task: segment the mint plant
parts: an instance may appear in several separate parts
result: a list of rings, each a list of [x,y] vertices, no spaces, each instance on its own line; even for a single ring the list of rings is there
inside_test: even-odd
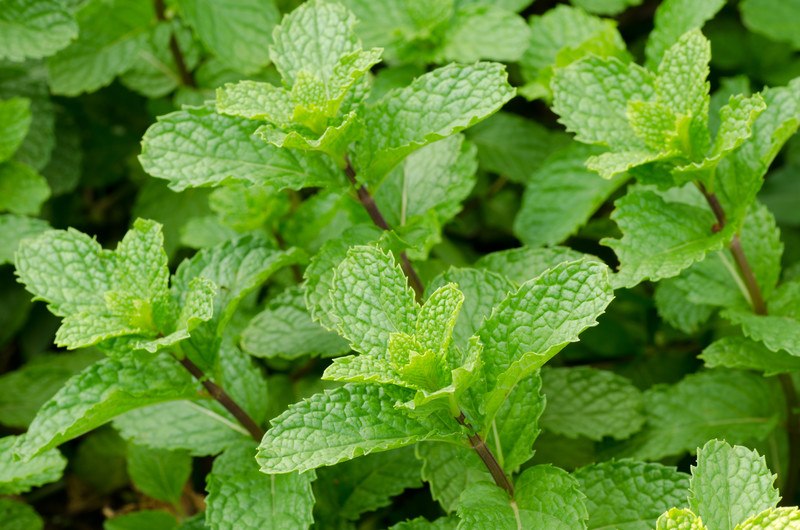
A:
[[[725,1],[573,0],[550,6],[523,0],[358,1],[315,0],[11,2],[0,10],[0,431],[0,527],[75,527],[134,528],[535,529],[772,529],[798,526],[800,318],[800,220],[797,216],[800,102],[794,25],[800,13],[793,3],[747,0],[725,7]]]

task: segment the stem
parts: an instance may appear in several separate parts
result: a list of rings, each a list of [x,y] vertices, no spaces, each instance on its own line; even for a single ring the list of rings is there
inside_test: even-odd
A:
[[[793,504],[800,473],[800,455],[797,451],[800,447],[800,418],[796,411],[799,404],[798,395],[792,379],[789,374],[784,373],[777,375],[786,401],[787,429],[789,452],[789,460],[783,490],[787,504]],[[768,311],[763,295],[741,244],[741,240],[737,232],[731,242],[729,248],[737,265],[740,276],[744,283],[754,312],[759,315],[767,315]],[[699,188],[715,215],[717,222],[712,229],[715,233],[721,230],[726,226],[726,217],[724,209],[716,195],[708,191],[702,183],[698,183]]]
[[[249,415],[219,386],[207,378],[203,371],[187,357],[185,356],[178,362],[200,382],[213,398],[217,401],[236,418],[239,423],[245,428],[254,440],[260,442],[265,433]]]
[[[506,475],[491,451],[479,434],[475,433],[473,427],[465,421],[466,419],[462,411],[456,419],[461,425],[466,427],[474,433],[468,435],[468,439],[472,448],[479,456],[488,470],[497,485],[507,491],[511,498],[514,498],[514,490],[513,486]]]
[[[380,211],[373,197],[364,185],[359,185],[356,178],[356,173],[347,157],[344,171],[348,179],[355,189],[359,200],[369,215],[375,225],[383,230],[388,231],[392,229]],[[421,301],[424,291],[424,287],[419,276],[413,266],[405,251],[400,253],[401,267],[415,293],[417,301]]]
[[[169,45],[170,51],[176,66],[182,85],[195,88],[197,85],[192,75],[187,67],[185,60],[173,31],[170,35]],[[157,20],[162,21],[167,21],[165,13],[165,5],[164,0],[154,0],[154,7]]]

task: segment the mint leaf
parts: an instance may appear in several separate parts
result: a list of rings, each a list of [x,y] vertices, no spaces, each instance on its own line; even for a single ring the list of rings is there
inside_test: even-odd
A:
[[[78,38],[68,46],[49,58],[47,64],[51,90],[57,94],[71,96],[93,91],[111,83],[115,77],[130,68],[146,42],[148,26],[153,18],[152,4],[136,2],[132,3],[121,0],[112,0],[103,2],[95,1],[87,2],[80,6],[75,14],[79,27]]]
[[[448,440],[461,436],[454,420],[446,415],[432,414],[426,417],[419,417],[407,409],[394,407],[398,401],[406,401],[413,396],[413,392],[394,387],[357,384],[346,384],[341,387],[318,394],[292,406],[285,412],[271,422],[272,426],[262,441],[256,457],[264,473],[283,473],[291,471],[304,471],[354,458],[360,455],[402,447],[426,440]]]
[[[653,191],[632,191],[616,202],[616,209],[611,217],[618,225],[623,234],[621,239],[604,239],[601,243],[614,249],[620,261],[620,269],[614,280],[617,286],[631,287],[646,279],[654,281],[675,276],[693,263],[702,260],[708,252],[720,249],[732,235],[730,227],[714,234],[711,229],[715,222],[715,218],[709,209],[676,202],[669,202]]]
[[[193,28],[205,47],[230,67],[247,74],[255,73],[270,62],[268,51],[272,30],[279,20],[280,14],[273,1],[245,0],[238,0],[222,3],[206,0],[179,0],[179,5],[183,19]],[[239,46],[238,42],[247,42],[249,46]]]
[[[697,464],[692,470],[689,503],[693,511],[698,514],[710,528],[725,530],[733,530],[738,523],[751,516],[776,506],[780,498],[777,489],[772,486],[776,476],[770,472],[763,457],[756,452],[741,446],[732,447],[723,441],[711,440],[697,451]]]
[[[686,333],[696,332],[712,315],[715,311],[714,306],[694,303],[689,300],[689,294],[679,287],[677,278],[669,278],[658,283],[655,292],[655,302],[659,315],[671,326]]]
[[[251,441],[243,441],[226,450],[223,454],[215,459],[207,484],[208,489],[206,522],[214,528],[247,529],[307,528],[313,523],[312,510],[314,503],[314,496],[311,489],[311,482],[315,477],[314,472],[299,473],[287,473],[267,476],[259,472],[258,465],[253,458],[255,446]]]
[[[576,480],[563,470],[549,466],[537,466],[526,469],[517,479],[515,486],[515,500],[510,499],[507,493],[491,483],[481,482],[472,485],[462,494],[458,511],[461,522],[459,528],[469,529],[486,528],[515,528],[572,530],[586,527],[587,514],[583,495],[580,491]]]
[[[332,518],[357,521],[361,514],[373,511],[390,504],[393,497],[400,495],[405,489],[421,487],[422,483],[420,476],[421,462],[414,456],[414,448],[408,447],[389,452],[370,454],[358,459],[340,463],[332,467],[322,468],[317,471],[318,478],[313,485],[318,509],[324,508],[326,515]],[[316,517],[317,524],[335,524],[324,519]],[[417,446],[435,445],[431,443]]]
[[[44,527],[44,522],[34,509],[29,505],[23,502],[16,501],[10,498],[0,498],[0,521],[7,530],[42,530]]]
[[[93,429],[121,414],[132,409],[170,400],[191,398],[196,392],[197,385],[186,371],[181,368],[173,358],[166,355],[159,355],[144,362],[135,356],[103,359],[71,378],[51,399],[44,404],[31,424],[26,435],[15,445],[15,451],[21,458],[30,458]]]
[[[545,407],[546,398],[541,394],[542,380],[538,375],[534,374],[523,379],[511,390],[495,415],[491,427],[491,435],[487,437],[487,443],[500,460],[501,467],[510,473],[516,473],[521,465],[529,461],[533,455],[533,444],[541,432],[540,418]]]
[[[438,55],[445,61],[468,63],[483,59],[487,59],[506,62],[515,62],[521,57],[529,42],[530,31],[522,17],[502,7],[488,3],[484,5],[476,4],[459,6],[448,25]]]
[[[0,214],[0,264],[13,263],[15,254],[21,240],[37,235],[51,228],[46,221],[40,219],[14,214]]]
[[[250,121],[218,114],[206,108],[188,108],[161,117],[143,136],[140,160],[144,169],[154,177],[168,180],[171,188],[176,191],[181,191],[189,187],[201,187],[214,186],[229,182],[240,182],[256,184],[271,184],[277,187],[298,189],[305,186],[328,185],[336,182],[322,160],[310,155],[274,148],[251,136],[258,126]]]
[[[650,34],[646,46],[647,66],[652,69],[656,68],[666,50],[678,41],[680,37],[689,31],[702,27],[704,23],[712,18],[725,4],[724,0],[711,0],[698,5],[690,0],[666,0],[659,5],[655,15],[655,28]]]
[[[9,495],[15,495],[26,492],[35,487],[55,481],[61,478],[67,462],[58,450],[51,449],[36,456],[25,462],[14,458],[13,448],[20,438],[19,436],[7,436],[0,439],[0,486],[0,494]]]
[[[468,447],[445,443],[434,443],[419,444],[416,447],[416,455],[422,462],[421,478],[428,483],[432,498],[438,502],[446,512],[451,513],[457,509],[460,495],[474,482],[480,482],[491,481],[491,477],[476,453]]]
[[[580,260],[586,255],[566,247],[557,247],[543,248],[523,247],[490,253],[483,256],[476,262],[476,266],[504,276],[518,285],[538,276],[551,268],[565,262]]]
[[[117,516],[107,520],[104,523],[104,530],[135,530],[143,528],[147,528],[153,530],[174,530],[176,523],[175,517],[171,514],[160,510],[140,510],[135,512]]]
[[[570,437],[584,436],[598,441],[607,436],[619,439],[627,438],[641,428],[644,422],[642,393],[628,379],[605,370],[598,370],[586,367],[574,368],[546,368],[542,370],[543,389],[547,404],[540,421],[543,428],[552,432]]]
[[[792,1],[786,2],[779,2],[772,0],[745,0],[739,6],[744,25],[751,31],[764,35],[770,39],[788,43],[795,49],[800,49],[800,38],[795,31],[791,21],[800,15],[800,4]]]
[[[234,84],[228,84],[216,90],[216,108],[219,113],[231,116],[238,116],[258,120],[264,120],[280,124],[289,124],[294,109],[289,92],[283,88],[267,82],[249,81],[245,80]]]
[[[781,420],[784,404],[780,389],[776,382],[748,372],[718,369],[689,375],[675,385],[656,385],[644,393],[647,422],[644,429],[626,441],[610,449],[609,453],[650,460],[659,459],[693,450],[698,446],[715,437],[725,438],[733,443],[746,443],[766,438]]]
[[[496,111],[514,95],[514,90],[508,85],[504,66],[494,63],[479,62],[472,65],[449,65],[423,75],[413,81],[408,87],[390,92],[377,103],[364,109],[364,139],[358,150],[358,164],[365,179],[376,180],[385,174],[401,160],[415,150],[427,144],[454,134],[484,119]]]
[[[686,505],[686,499],[689,493],[689,476],[678,471],[674,468],[655,463],[646,463],[629,460],[603,462],[584,467],[576,471],[573,476],[579,481],[581,490],[586,496],[586,506],[589,514],[588,529],[613,528],[620,530],[650,530],[661,514],[670,507]]]
[[[709,530],[704,524],[702,520],[689,509],[684,509],[672,508],[660,516],[656,525],[656,530]]]
[[[783,507],[779,508],[771,508],[749,518],[736,526],[736,530],[752,530],[789,529],[800,523],[800,510],[793,507]]]
[[[179,503],[186,483],[191,472],[191,457],[188,453],[184,452],[157,449],[130,444],[127,450],[128,463],[127,467],[128,473],[136,488],[149,497],[171,503],[175,505]]]
[[[5,211],[18,214],[35,215],[39,213],[42,205],[50,196],[50,190],[46,180],[32,168],[27,165],[14,161],[0,162],[0,212]]]
[[[46,0],[41,2],[31,3],[24,0],[13,0],[4,4],[4,8],[0,14],[0,58],[15,61],[21,61],[28,58],[40,58],[48,56],[68,45],[78,34],[78,27],[73,17],[66,7],[56,0]]]
[[[19,97],[10,99],[4,101],[0,99],[0,120],[3,124],[2,134],[0,132],[0,162],[7,160],[15,153],[28,133],[31,122],[30,100],[24,98]]]
[[[329,357],[347,353],[350,349],[347,343],[336,335],[324,329],[312,320],[305,305],[302,292],[297,288],[285,292],[268,302],[267,307],[252,319],[242,333],[241,342],[243,350],[256,357],[294,359],[307,355]]]
[[[457,518],[450,516],[452,517],[441,517],[432,522],[424,518],[420,517],[393,525],[389,530],[456,530],[458,523]]]
[[[723,337],[704,349],[700,357],[708,368],[722,367],[754,370],[764,372],[765,376],[791,372],[800,369],[800,358],[781,350],[773,351],[761,343],[744,337]]]
[[[600,178],[585,166],[586,158],[596,151],[576,143],[565,149],[557,152],[546,159],[539,169],[531,174],[528,180],[521,207],[514,222],[514,234],[525,244],[532,247],[558,244],[577,232],[606,200],[621,186],[625,183],[626,178],[619,176],[608,180]]]
[[[773,352],[779,352],[784,351],[793,356],[800,356],[800,320],[792,316],[767,315],[767,316],[755,314],[747,310],[740,310],[732,309],[723,311],[722,316],[734,324],[740,325],[745,336],[749,338],[762,343]]]
[[[578,6],[591,13],[605,15],[615,15],[625,10],[629,7],[638,5],[642,3],[642,0],[570,0],[574,5]]]

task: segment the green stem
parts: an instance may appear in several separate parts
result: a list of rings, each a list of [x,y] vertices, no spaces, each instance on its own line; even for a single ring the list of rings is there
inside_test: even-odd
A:
[[[189,87],[196,88],[197,84],[187,66],[174,33],[173,31],[170,35],[169,44],[170,51],[174,61],[182,84]],[[154,0],[154,8],[157,20],[164,22],[167,21],[165,11],[165,5],[164,0]]]

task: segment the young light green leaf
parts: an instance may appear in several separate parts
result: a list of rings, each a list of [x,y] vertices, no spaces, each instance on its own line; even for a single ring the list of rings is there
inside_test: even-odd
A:
[[[61,477],[67,462],[58,450],[51,449],[42,453],[37,456],[25,461],[14,459],[13,448],[20,436],[7,436],[0,439],[0,494],[9,495],[16,495],[27,492],[32,488],[56,481]]]
[[[655,97],[655,75],[634,63],[625,63],[614,57],[608,58],[590,57],[556,70],[551,86],[554,94],[553,109],[560,117],[559,121],[565,125],[568,131],[576,133],[575,139],[585,143],[605,145],[616,149],[641,149],[645,146],[630,126],[627,115],[628,102],[635,100],[648,101]]]
[[[17,214],[34,215],[38,214],[42,205],[50,196],[50,190],[45,178],[28,165],[15,161],[0,162],[0,212],[6,211]]]
[[[390,333],[395,332],[413,333],[418,311],[413,292],[407,284],[406,278],[392,256],[375,247],[354,247],[348,251],[346,257],[337,268],[330,294],[333,312],[336,316],[338,332],[349,341],[354,349],[364,354],[384,359]]]
[[[288,528],[307,529],[313,522],[312,510],[315,501],[310,484],[315,478],[315,472],[278,474],[267,476],[259,472],[258,465],[252,457],[256,446],[250,441],[243,441],[228,449],[215,460],[207,481],[208,491],[206,521],[212,528],[227,529],[254,529],[275,530]]]
[[[655,463],[646,463],[629,460],[603,462],[584,467],[576,471],[573,476],[579,481],[581,490],[586,496],[586,506],[589,514],[588,529],[614,528],[618,530],[650,530],[662,513],[672,507],[682,507],[687,505],[686,499],[689,493],[689,476],[678,471],[674,468]]]
[[[666,51],[658,67],[656,82],[656,95],[659,101],[667,105],[677,115],[690,117],[692,122],[689,128],[690,138],[704,128],[701,140],[708,140],[707,124],[709,100],[709,84],[706,80],[709,73],[709,64],[711,56],[711,45],[699,30],[693,30],[684,35]],[[691,138],[692,146],[695,140]]]
[[[187,452],[158,449],[131,444],[127,450],[128,463],[127,467],[128,473],[135,487],[140,491],[150,497],[171,503],[175,505],[180,502],[182,492],[191,472],[191,457]]]
[[[585,500],[576,480],[563,470],[549,466],[535,466],[525,470],[516,480],[515,489],[515,499],[510,499],[507,493],[491,483],[481,482],[470,486],[461,496],[458,512],[461,522],[458,529],[475,530],[487,528],[512,528],[538,530],[573,530],[586,528],[587,511],[584,504]]]
[[[444,62],[449,61],[468,63],[483,59],[507,62],[514,62],[519,60],[528,45],[530,37],[530,31],[523,18],[513,12],[488,2],[484,5],[478,4],[460,6],[456,11],[454,17],[448,25],[438,54]]]
[[[439,68],[416,79],[408,87],[390,92],[376,104],[366,108],[364,118],[364,139],[358,150],[358,164],[365,180],[377,180],[388,172],[401,160],[420,147],[458,132],[484,119],[495,112],[514,95],[514,90],[508,85],[505,67],[496,63],[479,62],[471,65],[451,65]]]
[[[133,409],[165,401],[191,398],[197,393],[197,384],[185,370],[170,356],[163,354],[144,361],[133,355],[122,358],[105,358],[71,378],[50,400],[43,405],[26,434],[15,446],[15,451],[21,458],[30,458],[99,426],[119,415]]]
[[[437,413],[421,417],[404,408],[397,408],[395,403],[407,401],[413,397],[413,392],[395,387],[358,384],[346,384],[338,388],[320,393],[292,406],[272,422],[272,426],[261,443],[256,457],[264,473],[284,473],[292,471],[304,471],[336,463],[369,453],[397,448],[427,440],[447,441],[462,436],[454,419]]]
[[[291,121],[293,106],[289,92],[283,88],[266,82],[244,80],[234,84],[228,84],[216,90],[216,108],[219,113],[231,116],[236,116],[258,120],[265,120],[278,125],[288,125]]]
[[[650,33],[645,49],[648,68],[655,70],[666,50],[678,41],[680,37],[691,30],[702,27],[704,23],[712,18],[725,4],[725,0],[709,0],[698,4],[691,0],[666,0],[659,5],[655,15],[655,29]]]
[[[444,510],[448,513],[454,512],[457,508],[460,495],[467,489],[470,483],[492,481],[491,477],[475,451],[467,447],[453,444],[432,442],[416,445],[416,455],[422,462],[421,478],[428,483],[433,499],[439,502]]]
[[[715,233],[711,230],[716,221],[710,210],[677,202],[668,202],[653,191],[634,191],[615,202],[616,208],[611,218],[617,222],[623,235],[621,239],[604,239],[601,243],[614,249],[620,261],[620,269],[614,280],[617,286],[632,287],[646,279],[654,281],[675,276],[693,263],[702,260],[708,252],[720,249],[734,233],[729,227]]]
[[[567,247],[534,248],[527,246],[487,254],[483,256],[476,262],[476,266],[501,275],[507,278],[518,285],[522,284],[542,274],[547,270],[565,262],[580,260],[588,256]]]
[[[133,65],[139,52],[146,45],[147,31],[154,14],[152,4],[145,2],[130,2],[123,0],[85,2],[79,7],[75,14],[79,28],[78,38],[68,46],[49,58],[47,62],[51,90],[57,94],[72,96],[85,92],[90,92],[110,84],[116,76],[124,72]]]
[[[724,367],[755,370],[763,372],[767,376],[800,370],[800,358],[781,350],[777,351],[771,350],[761,343],[747,338],[746,337],[725,337],[714,342],[702,351],[700,357],[708,368]]]
[[[781,529],[790,530],[800,525],[800,511],[795,507],[782,507],[778,508],[771,508],[753,516],[742,522],[735,527],[735,530],[764,530]]]
[[[689,503],[693,511],[699,515],[710,528],[722,530],[732,530],[742,521],[765,510],[775,507],[780,499],[778,491],[773,485],[776,476],[771,473],[764,458],[754,451],[741,446],[731,446],[725,442],[713,439],[697,450],[697,465],[692,468]]]
[[[709,530],[700,518],[687,508],[682,509],[676,508],[671,508],[659,517],[656,524],[656,530]]]
[[[69,44],[78,34],[78,25],[67,7],[56,0],[48,0],[33,2],[22,0],[12,0],[5,3],[0,14],[0,58],[20,61],[30,58],[37,59],[51,55]]]
[[[0,123],[4,124],[0,133],[0,162],[7,160],[14,154],[22,143],[28,133],[31,122],[31,117],[30,100],[26,98],[18,97],[5,100],[0,100]]]
[[[14,214],[0,214],[0,265],[14,262],[14,256],[21,240],[37,235],[49,229],[50,227],[46,220]]]
[[[227,65],[246,74],[255,73],[270,62],[268,51],[271,40],[272,28],[279,22],[280,14],[273,0],[239,0],[220,2],[209,0],[178,0],[183,18],[195,31],[202,44]],[[240,46],[241,42],[247,42],[248,46]]]
[[[44,522],[34,509],[29,504],[4,497],[3,496],[0,500],[0,522],[5,530],[42,530],[44,527]]]
[[[514,233],[524,244],[534,247],[561,243],[583,226],[596,211],[627,179],[623,176],[607,179],[598,178],[596,173],[586,168],[585,159],[597,151],[576,143],[571,146],[552,155],[546,159],[539,169],[530,175],[519,212],[514,222]]]
[[[552,432],[570,437],[584,436],[598,441],[607,436],[619,439],[627,438],[641,428],[644,422],[642,393],[628,379],[605,370],[598,370],[586,367],[574,368],[547,368],[542,370],[543,390],[547,400],[547,405],[540,421],[543,428]]]

